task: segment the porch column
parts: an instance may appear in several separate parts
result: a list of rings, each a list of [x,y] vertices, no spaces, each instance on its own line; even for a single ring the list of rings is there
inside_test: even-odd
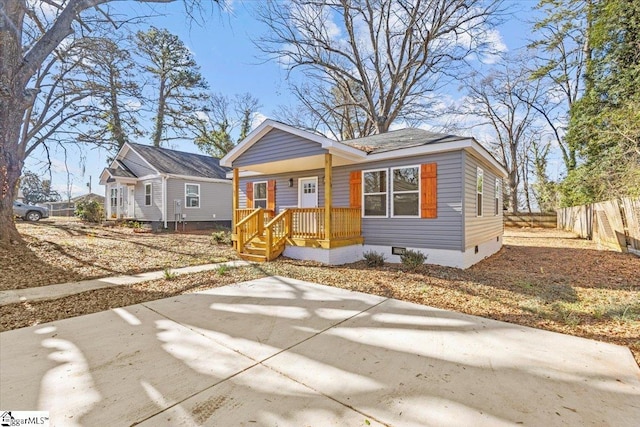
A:
[[[325,153],[325,163],[324,161],[325,168],[324,191],[325,195],[324,210],[325,238],[325,240],[331,240],[332,236],[331,221],[332,197],[332,155],[329,153]]]
[[[237,168],[233,168],[232,189],[232,234],[235,234],[235,226],[237,222],[237,210],[239,207],[239,171]],[[236,240],[233,241],[234,249],[236,246]]]

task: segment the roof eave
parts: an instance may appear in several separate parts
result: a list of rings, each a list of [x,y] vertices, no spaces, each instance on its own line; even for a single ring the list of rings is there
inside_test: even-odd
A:
[[[273,129],[278,129],[283,131],[306,139],[310,141],[318,143],[324,148],[330,147],[337,142],[328,138],[282,123],[276,121],[271,119],[266,119],[239,143],[226,155],[220,161],[220,165],[226,167],[233,167],[232,164],[236,159],[264,136],[268,132]],[[343,144],[339,144],[345,147],[352,148]]]

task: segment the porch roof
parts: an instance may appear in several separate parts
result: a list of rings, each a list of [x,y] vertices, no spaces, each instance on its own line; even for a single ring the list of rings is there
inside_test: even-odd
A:
[[[114,182],[131,183],[137,181],[137,176],[127,169],[123,168],[105,168],[100,176],[100,184],[103,185]]]

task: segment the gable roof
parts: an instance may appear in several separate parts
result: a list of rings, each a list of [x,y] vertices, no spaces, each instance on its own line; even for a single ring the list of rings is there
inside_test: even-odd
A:
[[[429,154],[459,150],[469,150],[475,153],[495,168],[503,177],[507,176],[506,169],[490,152],[473,138],[453,135],[436,133],[414,128],[408,128],[340,142],[270,119],[266,119],[224,157],[219,162],[226,167],[232,167],[234,161],[273,129],[279,129],[283,131],[317,143],[330,154],[337,155],[349,163],[364,163],[387,159]]]
[[[220,166],[220,160],[211,156],[185,152],[169,149],[156,147],[134,143],[128,143],[132,150],[139,155],[161,174],[167,174],[218,179],[226,179],[226,174],[230,169]]]
[[[412,128],[405,128],[380,134],[349,140],[342,141],[342,143],[366,152],[368,154],[372,154],[425,145],[451,142],[464,140],[469,138],[453,135],[430,132],[422,129]]]

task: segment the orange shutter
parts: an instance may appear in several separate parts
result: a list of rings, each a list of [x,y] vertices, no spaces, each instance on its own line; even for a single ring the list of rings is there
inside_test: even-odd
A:
[[[354,171],[350,173],[350,208],[361,208],[362,201],[361,194],[362,189],[361,185],[362,181],[362,176],[361,171]]]
[[[421,164],[421,218],[437,218],[437,163]]]
[[[253,208],[253,183],[251,182],[247,182],[246,185],[246,208]]]
[[[275,212],[276,206],[276,180],[269,180],[267,184],[267,209],[272,211]]]

